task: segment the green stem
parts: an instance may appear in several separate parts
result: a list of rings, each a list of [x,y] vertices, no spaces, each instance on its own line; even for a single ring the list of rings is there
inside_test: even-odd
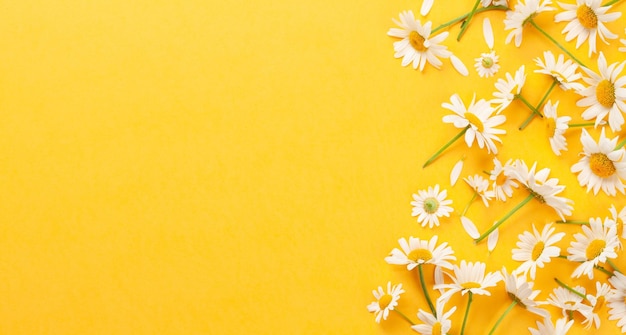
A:
[[[561,286],[565,288],[569,291],[584,299],[586,299],[586,295],[583,294],[564,283],[557,278],[555,276],[554,280]]]
[[[543,118],[543,115],[533,106],[520,94],[516,94],[515,97],[516,98],[520,100],[535,114]]]
[[[555,223],[560,224],[564,224],[581,225],[589,225],[589,222],[583,221],[569,220],[565,220],[567,221],[558,221]]]
[[[468,293],[468,302],[465,313],[463,321],[461,330],[460,335],[463,335],[466,324],[467,319],[469,312],[471,303],[472,303],[473,294],[470,290]]]
[[[623,141],[619,143],[616,147],[616,151],[617,150],[621,149],[625,144],[626,146],[626,139],[623,140]]]
[[[612,267],[614,271],[618,272],[623,273],[623,272],[619,270],[617,266],[615,265],[611,259],[607,258],[607,263]]]
[[[513,209],[484,233],[481,236],[474,240],[475,244],[476,244],[483,240],[484,239],[494,231],[499,226],[513,214],[531,200],[535,197],[531,194],[521,202]]]
[[[477,196],[478,195],[476,191],[475,191],[471,199],[464,209],[461,215],[461,216],[465,216],[466,213],[472,203],[473,203]]]
[[[593,122],[589,122],[591,123],[577,123],[569,124],[568,126],[569,128],[580,127],[584,127],[595,126],[595,123]]]
[[[554,78],[551,85],[535,108],[536,111],[539,112],[538,111],[544,103],[547,98],[551,92],[558,83],[559,82],[555,79]],[[534,118],[535,114],[536,113],[533,113],[527,118],[519,128],[519,130],[523,130],[530,122]]]
[[[423,292],[429,306],[433,315],[435,318],[437,317],[436,310],[429,295],[428,291],[425,284],[423,273],[423,264],[419,264],[418,267],[419,276],[422,289]]]
[[[415,323],[403,313],[400,311],[396,309],[393,309],[394,313],[395,312],[405,320],[411,324],[412,325],[416,325],[416,323]]]
[[[622,0],[613,0],[611,1],[610,1],[602,5],[602,7],[610,6]]]
[[[465,32],[469,25],[476,11],[479,4],[480,4],[480,0],[476,0],[476,1],[466,20],[463,23],[461,27],[461,31],[459,33],[457,37],[457,41],[461,41],[460,40],[462,36]]]
[[[427,167],[429,165],[446,149],[457,140],[462,136],[463,136],[470,126],[468,125],[458,134],[451,140],[446,144],[429,159],[428,160],[423,166],[423,168]]]
[[[442,29],[457,23],[463,20],[468,17],[469,13],[463,15],[453,19],[443,24],[442,24],[431,31],[431,35],[438,31]],[[510,9],[506,6],[490,6],[486,7],[478,8],[475,12],[475,14],[478,13],[490,10],[508,10]]]
[[[506,310],[500,317],[489,333],[489,335],[492,335],[495,330],[504,318],[517,303],[517,300],[514,300],[509,306]]]
[[[565,48],[560,44],[552,37],[535,23],[534,19],[531,17],[526,21],[528,22],[534,27],[551,41],[571,58],[575,61],[580,65],[584,67],[586,67],[586,66]]]

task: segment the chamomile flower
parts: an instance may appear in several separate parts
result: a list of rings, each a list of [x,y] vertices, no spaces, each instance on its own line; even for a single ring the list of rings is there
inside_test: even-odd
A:
[[[492,295],[487,289],[491,287],[495,287],[501,278],[498,272],[490,272],[485,274],[487,264],[480,262],[473,263],[462,260],[460,266],[456,265],[453,266],[454,275],[446,273],[454,282],[450,284],[443,284],[435,285],[433,289],[446,289],[445,293],[441,295],[440,299],[447,300],[454,294],[458,292],[464,295],[468,292],[480,295]]]
[[[456,306],[454,306],[448,311],[444,313],[444,306],[447,301],[439,299],[436,304],[436,317],[432,314],[419,309],[417,316],[425,324],[415,325],[410,327],[422,335],[428,335],[447,334],[451,328],[451,322],[450,317],[456,310]]]
[[[556,112],[558,105],[558,101],[554,104],[549,100],[544,106],[543,110],[547,133],[552,151],[558,156],[560,156],[562,151],[567,151],[567,142],[564,133],[569,127],[568,125],[571,120],[571,116],[564,116],[558,117]]]
[[[625,205],[619,213],[618,214],[617,210],[613,204],[612,204],[610,209],[609,210],[612,215],[612,219],[616,222],[616,230],[618,237],[622,238],[626,238],[626,229],[623,228],[626,224],[626,207]]]
[[[564,237],[565,233],[561,232],[554,234],[555,228],[549,223],[543,228],[540,234],[533,223],[533,233],[526,231],[522,234],[518,235],[519,240],[516,244],[518,249],[512,249],[512,260],[524,262],[516,269],[515,273],[521,273],[525,275],[530,272],[530,278],[534,280],[536,273],[536,267],[543,268],[545,263],[551,262],[551,258],[558,257],[561,250],[559,247],[554,245]]]
[[[506,117],[502,115],[493,115],[494,111],[490,103],[483,99],[475,101],[475,95],[467,109],[458,94],[451,95],[451,103],[443,103],[442,107],[452,111],[456,114],[443,116],[443,123],[452,123],[456,128],[465,129],[465,141],[468,147],[471,147],[475,140],[480,148],[486,147],[489,153],[492,152],[496,155],[497,151],[494,141],[502,143],[498,135],[506,134],[506,130],[495,128],[505,122]]]
[[[577,37],[576,46],[577,50],[587,39],[589,42],[589,56],[596,52],[596,38],[598,35],[603,42],[607,44],[606,38],[611,39],[617,38],[617,36],[608,30],[604,23],[615,21],[621,16],[621,12],[607,13],[611,6],[602,6],[602,0],[577,0],[575,4],[557,3],[565,10],[555,16],[555,22],[559,22],[568,21],[568,23],[561,33],[567,34],[565,38],[568,42]]]
[[[609,278],[610,284],[615,288],[609,294],[607,299],[608,303],[609,311],[609,320],[617,320],[617,326],[621,328],[622,333],[626,333],[626,276],[618,272],[615,272],[613,277]]]
[[[464,180],[473,190],[476,194],[480,196],[485,206],[485,207],[489,207],[489,203],[495,195],[493,191],[488,190],[489,184],[488,180],[478,174],[464,178]]]
[[[533,71],[536,73],[540,73],[548,75],[558,82],[561,89],[566,90],[573,89],[577,91],[583,89],[584,87],[581,83],[576,82],[582,78],[582,74],[578,72],[578,64],[569,59],[565,62],[564,55],[560,54],[557,60],[551,51],[544,51],[544,56],[545,62],[540,58],[538,57],[534,59],[535,63],[540,69]]]
[[[481,53],[481,57],[475,58],[475,64],[474,66],[480,77],[490,77],[495,75],[499,71],[500,65],[498,64],[499,58],[493,49],[494,44],[494,40],[493,31],[489,18],[485,18],[483,22],[483,35],[486,43],[490,51],[486,53]]]
[[[526,77],[524,64],[516,71],[514,76],[507,72],[505,75],[506,79],[499,78],[494,85],[497,90],[497,92],[492,93],[495,98],[490,101],[496,105],[496,110],[499,115],[515,98],[516,96],[520,94],[521,90],[525,83]]]
[[[504,21],[505,26],[505,30],[512,30],[506,37],[505,43],[509,43],[514,39],[516,48],[520,46],[522,41],[523,28],[525,24],[535,16],[541,12],[554,10],[554,8],[550,6],[553,3],[549,0],[527,0],[523,3],[521,0],[517,2],[514,10],[510,10],[506,12],[506,17]]]
[[[481,0],[481,3],[482,7],[488,7],[492,5],[495,6],[506,6],[508,5],[507,0]]]
[[[494,166],[493,170],[490,173],[490,179],[492,182],[492,189],[494,193],[496,199],[501,201],[505,201],[512,196],[513,192],[513,188],[517,188],[518,186],[517,182],[512,178],[509,177],[505,172],[506,168],[511,166],[512,160],[510,159],[503,165],[495,156],[493,160]]]
[[[446,241],[437,246],[438,236],[434,235],[430,240],[422,240],[411,236],[408,241],[404,238],[400,238],[398,241],[402,250],[394,247],[389,256],[385,257],[385,261],[390,264],[399,265],[406,265],[409,271],[421,264],[431,264],[449,269],[454,268],[450,262],[456,260],[453,250],[448,245]]]
[[[532,290],[533,286],[533,282],[527,281],[524,276],[519,276],[513,273],[510,275],[504,267],[501,272],[502,277],[505,282],[505,286],[508,296],[518,305],[528,310],[528,311],[543,317],[549,317],[550,315],[547,310],[537,307],[540,304],[534,299],[540,294],[540,290]]]
[[[600,318],[598,312],[603,308],[606,303],[608,295],[611,291],[611,288],[608,284],[599,282],[597,281],[595,285],[596,287],[596,295],[587,294],[586,298],[591,304],[591,308],[581,313],[585,316],[585,320],[581,323],[586,325],[586,329],[590,328],[594,323],[596,328],[600,328]]]
[[[582,78],[589,86],[576,92],[584,97],[577,101],[576,105],[580,107],[587,107],[582,114],[583,119],[588,120],[594,119],[597,127],[608,114],[608,123],[612,131],[620,131],[624,122],[624,118],[622,114],[626,112],[626,89],[624,86],[626,83],[626,76],[618,77],[623,69],[626,62],[619,63],[614,63],[608,66],[605,56],[601,51],[598,58],[598,68],[600,73],[598,74],[585,67],[581,67],[588,77]]]
[[[604,224],[600,218],[589,218],[589,226],[582,225],[583,234],[577,232],[574,236],[575,240],[571,242],[571,246],[567,250],[568,254],[567,259],[574,262],[582,262],[573,272],[572,276],[577,278],[586,274],[590,280],[594,278],[593,267],[608,260],[617,257],[615,250],[618,245],[618,239],[616,233],[615,222],[609,218],[605,218]]]
[[[571,167],[571,172],[578,173],[578,181],[581,186],[586,186],[588,191],[592,190],[596,195],[601,188],[607,195],[616,196],[616,190],[624,194],[625,186],[622,180],[626,178],[626,149],[622,148],[615,150],[616,144],[618,139],[617,137],[610,140],[605,136],[605,132],[603,127],[598,143],[596,143],[586,130],[582,128],[581,139],[584,151],[582,158]]]
[[[569,330],[574,323],[574,319],[567,321],[566,317],[557,320],[554,326],[550,318],[545,318],[543,323],[537,321],[537,329],[532,328],[528,328],[531,334],[532,335],[566,335]]]
[[[392,286],[390,281],[387,284],[387,289],[386,293],[380,285],[377,290],[373,290],[373,294],[376,300],[367,306],[368,311],[375,314],[376,319],[375,319],[377,323],[380,323],[381,319],[386,320],[389,314],[389,311],[392,311],[398,304],[398,300],[400,299],[400,295],[405,292],[402,288],[402,284]]]
[[[551,305],[561,309],[563,317],[571,316],[574,312],[578,312],[582,314],[586,313],[591,310],[591,307],[582,303],[583,299],[582,297],[563,287],[555,287],[546,302]],[[585,288],[581,286],[577,286],[572,289],[584,295],[585,293]]]
[[[431,228],[434,226],[439,226],[439,218],[444,216],[448,218],[453,210],[454,209],[448,205],[451,205],[453,200],[447,199],[447,190],[439,191],[439,186],[438,184],[433,187],[429,186],[427,190],[419,190],[417,194],[413,194],[414,201],[410,202],[413,207],[412,212],[412,216],[417,216],[417,220],[424,228],[427,224]]]
[[[402,58],[402,66],[406,66],[412,63],[413,68],[423,71],[426,61],[439,70],[442,64],[440,58],[449,58],[452,54],[445,45],[440,45],[448,36],[449,32],[443,32],[437,35],[431,37],[432,22],[428,21],[423,26],[420,21],[415,19],[413,12],[411,10],[400,13],[400,21],[392,20],[401,28],[392,28],[388,31],[388,35],[402,40],[394,42],[395,58]]]

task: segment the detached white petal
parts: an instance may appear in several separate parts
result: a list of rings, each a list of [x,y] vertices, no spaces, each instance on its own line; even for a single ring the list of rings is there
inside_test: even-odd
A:
[[[450,57],[452,64],[457,71],[458,72],[462,75],[464,76],[468,76],[469,72],[467,68],[464,64],[459,58],[452,54]]]
[[[423,16],[426,16],[430,11],[433,5],[434,1],[435,0],[424,0],[424,2],[423,2],[420,10],[420,14]]]
[[[483,35],[488,46],[490,50],[492,50],[494,46],[494,38],[492,26],[490,22],[489,18],[485,18],[483,22]]]
[[[472,239],[476,239],[480,237],[480,233],[478,232],[477,228],[472,221],[468,218],[464,216],[461,216],[461,221],[463,226],[465,230]]]
[[[453,168],[450,175],[450,182],[451,186],[454,186],[456,183],[459,177],[463,167],[463,160],[461,160],[457,162]]]
[[[495,229],[488,237],[488,242],[487,244],[489,253],[490,252],[492,252],[495,248],[497,244],[499,237],[499,229]]]
[[[442,267],[438,266],[436,266],[434,272],[434,277],[435,285],[445,284],[444,283],[444,279]],[[440,293],[441,294],[443,294],[445,292],[445,288],[442,287],[438,289]]]

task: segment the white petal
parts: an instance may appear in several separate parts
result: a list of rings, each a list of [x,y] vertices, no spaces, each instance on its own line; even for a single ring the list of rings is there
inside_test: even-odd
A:
[[[499,231],[500,230],[496,229],[488,236],[488,251],[491,252],[494,250],[497,244],[499,236]]]
[[[452,170],[450,176],[450,180],[451,186],[454,186],[456,183],[459,177],[463,167],[463,160],[459,160],[455,165]]]
[[[483,22],[483,35],[488,46],[490,50],[492,50],[494,46],[494,38],[493,31],[489,18],[485,18]]]
[[[459,58],[454,55],[451,55],[450,58],[451,62],[454,67],[460,74],[464,76],[468,76],[469,72],[467,68],[464,64]]]
[[[470,219],[464,216],[461,216],[461,221],[464,228],[471,238],[476,239],[481,236],[480,235],[476,227],[474,224]]]
[[[423,2],[420,10],[420,14],[423,16],[426,16],[430,11],[433,5],[434,1],[435,0],[424,0],[424,2]]]
[[[440,266],[436,266],[434,272],[434,277],[435,285],[444,284],[443,270],[442,269]],[[441,294],[443,294],[445,290],[444,288],[439,288],[440,295]]]

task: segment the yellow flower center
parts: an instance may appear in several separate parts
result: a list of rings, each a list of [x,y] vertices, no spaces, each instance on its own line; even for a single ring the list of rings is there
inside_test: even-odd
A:
[[[615,173],[616,169],[612,161],[605,154],[601,153],[595,153],[590,156],[589,160],[589,164],[590,168],[594,174],[600,177],[605,178],[609,177]]]
[[[484,126],[481,120],[474,114],[469,112],[465,112],[464,115],[464,116],[472,125],[476,127],[479,132],[483,132],[484,130]]]
[[[542,241],[538,241],[533,248],[532,253],[532,260],[535,261],[540,257],[544,249],[545,245],[546,244]]]
[[[556,129],[556,121],[554,118],[548,117],[546,119],[546,128],[548,136],[549,137],[553,137],[555,133]]]
[[[463,287],[465,289],[479,288],[482,286],[479,283],[475,282],[467,282],[462,284],[461,283],[461,287]]]
[[[615,89],[614,85],[610,80],[604,79],[597,84],[596,91],[596,97],[599,103],[603,106],[608,108],[613,106],[616,100],[615,95]]]
[[[507,180],[507,179],[506,175],[502,172],[500,172],[496,178],[496,185],[500,186],[504,185],[504,184]]]
[[[439,206],[439,203],[437,199],[432,197],[431,197],[424,199],[424,205],[423,207],[426,212],[430,214],[436,213],[437,210]]]
[[[487,68],[491,68],[494,64],[494,62],[492,58],[490,57],[483,57],[481,61],[483,67],[489,69]]]
[[[441,335],[442,333],[442,326],[440,322],[435,322],[432,327],[432,335]]]
[[[393,298],[391,295],[387,294],[384,294],[378,301],[379,307],[381,310],[387,308],[390,303],[392,302]]]
[[[599,296],[597,299],[595,306],[593,308],[593,312],[597,312],[596,313],[604,306],[605,302],[605,297],[603,296]]]
[[[594,259],[599,256],[602,252],[606,245],[605,241],[601,239],[594,239],[588,246],[586,250],[586,256],[587,260],[591,260]]]
[[[408,259],[418,263],[421,259],[421,261],[426,262],[432,259],[433,258],[432,254],[429,250],[418,248],[420,249],[415,249],[410,252],[407,256]]]
[[[412,47],[416,50],[422,52],[426,51],[427,47],[424,46],[425,38],[422,36],[416,31],[411,31],[409,35],[409,42]]]
[[[598,18],[596,14],[593,9],[588,6],[584,4],[577,8],[576,14],[578,19],[582,26],[588,29],[592,29],[597,27],[598,22]]]

